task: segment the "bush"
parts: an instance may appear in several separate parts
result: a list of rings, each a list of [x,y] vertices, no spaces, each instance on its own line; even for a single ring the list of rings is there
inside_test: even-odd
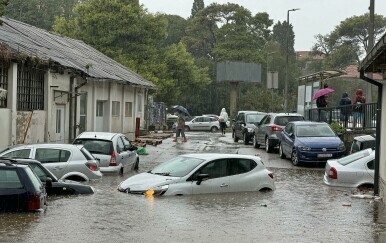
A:
[[[340,124],[338,121],[332,121],[330,124],[330,126],[333,130],[335,133],[340,134],[344,132],[345,132],[345,130]]]

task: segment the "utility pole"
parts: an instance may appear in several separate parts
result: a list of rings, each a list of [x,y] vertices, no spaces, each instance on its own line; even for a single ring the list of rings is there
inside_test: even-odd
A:
[[[369,8],[370,14],[369,29],[368,34],[369,32],[368,42],[368,46],[366,51],[368,55],[370,52],[374,45],[374,8],[375,0],[370,0],[370,4]],[[371,103],[372,101],[372,84],[368,82],[367,81],[366,88],[366,103]],[[367,76],[372,79],[373,78],[373,74],[372,73],[368,73]]]
[[[301,9],[297,8],[295,9],[293,9],[287,10],[287,24],[286,43],[286,67],[285,80],[284,99],[284,112],[288,112],[288,71],[289,53],[289,26],[290,28],[289,19],[289,12],[292,11],[296,11]]]

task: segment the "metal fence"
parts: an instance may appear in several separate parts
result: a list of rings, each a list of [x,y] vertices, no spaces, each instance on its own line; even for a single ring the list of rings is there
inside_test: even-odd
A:
[[[376,119],[377,103],[370,103],[364,104],[353,105],[334,107],[318,108],[310,109],[305,111],[305,119],[312,121],[324,121],[328,123],[332,123],[334,121],[339,122],[343,128],[356,129],[365,129],[376,128]]]

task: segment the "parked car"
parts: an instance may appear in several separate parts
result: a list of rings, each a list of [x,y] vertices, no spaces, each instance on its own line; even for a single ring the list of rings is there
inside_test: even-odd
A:
[[[296,166],[300,163],[315,162],[326,162],[328,159],[339,158],[345,155],[345,151],[346,149],[342,141],[326,122],[297,121],[293,122],[289,122],[279,136],[280,143],[279,146],[279,154],[281,158],[285,158],[290,157],[293,164]]]
[[[11,164],[8,160],[0,159],[0,212],[29,211],[45,211],[47,203],[46,198],[46,191],[40,180],[28,165]]]
[[[31,159],[26,159],[6,158],[2,157],[1,160],[8,161],[14,164],[22,164],[29,165],[34,173],[36,174],[45,187],[46,191],[48,195],[57,195],[62,194],[60,195],[77,194],[94,194],[94,189],[92,186],[69,180],[63,180],[59,179],[39,162],[39,161]]]
[[[288,122],[293,121],[297,121],[304,120],[304,118],[301,114],[295,113],[268,113],[258,124],[255,129],[253,139],[253,144],[255,148],[259,148],[261,143],[265,145],[265,149],[267,153],[271,153],[275,147],[279,145],[279,140],[277,134],[281,132]]]
[[[206,116],[211,117],[215,119],[217,122],[219,120],[219,116],[214,114],[204,114],[201,116]],[[228,119],[227,123],[226,121],[226,126],[229,127],[230,127],[230,120]]]
[[[255,111],[239,111],[237,116],[236,117],[233,121],[232,130],[232,136],[234,140],[234,142],[238,142],[240,138],[241,139],[242,139],[246,145],[250,143],[249,142],[253,140],[254,132],[254,131],[256,127],[262,119],[267,113]]]
[[[349,154],[355,153],[355,152],[369,148],[375,149],[375,144],[376,140],[374,136],[370,135],[363,135],[361,136],[355,136],[353,140],[350,149]]]
[[[332,186],[349,187],[372,186],[374,185],[374,171],[375,151],[370,148],[368,149],[362,150],[342,158],[329,160],[327,161],[323,181],[326,185]]]
[[[74,140],[73,144],[80,144],[84,145],[87,150],[91,152],[94,157],[100,160],[99,166],[102,173],[126,173],[132,170],[138,170],[139,162],[139,157],[136,152],[137,147],[133,146],[128,138],[124,135],[120,133],[98,132],[83,132]]]
[[[138,174],[127,179],[119,184],[118,190],[122,192],[130,193],[162,195],[182,195],[212,193],[259,191],[267,189],[274,190],[275,186],[272,173],[266,169],[260,158],[255,156],[234,154],[221,154],[210,153],[206,154],[191,154],[181,155],[171,159],[159,165],[153,169],[145,173]]]
[[[30,144],[26,145],[16,145],[8,148],[4,151],[0,153],[0,157],[17,158],[26,158],[35,159],[39,161],[58,178],[79,181],[86,181],[100,179],[102,175],[99,169],[99,163],[85,147],[81,145],[63,144]]]
[[[185,122],[185,130],[188,131],[206,131],[217,132],[220,128],[219,121],[214,119],[213,117],[203,116],[197,116],[196,118],[195,116],[192,120],[188,121]]]

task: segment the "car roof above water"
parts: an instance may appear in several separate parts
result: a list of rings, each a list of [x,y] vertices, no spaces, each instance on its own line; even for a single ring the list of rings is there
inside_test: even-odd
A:
[[[101,132],[84,132],[80,134],[76,139],[95,139],[108,140],[112,140],[115,136],[121,134],[119,133]]]

